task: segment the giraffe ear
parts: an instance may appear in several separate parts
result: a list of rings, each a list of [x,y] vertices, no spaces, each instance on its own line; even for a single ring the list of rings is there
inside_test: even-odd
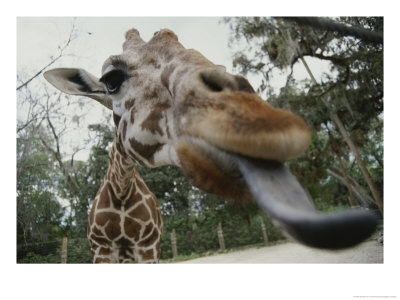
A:
[[[60,68],[56,69],[50,70],[44,73],[45,79],[51,83],[55,87],[61,91],[68,94],[75,95],[86,96],[92,98],[96,100],[107,108],[112,110],[112,102],[107,95],[104,85],[100,82],[98,78],[86,71],[82,69],[68,68]]]

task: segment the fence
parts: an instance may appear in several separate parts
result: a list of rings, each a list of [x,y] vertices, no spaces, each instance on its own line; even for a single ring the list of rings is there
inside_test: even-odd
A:
[[[50,242],[35,243],[25,244],[17,246],[17,263],[50,263],[54,264],[59,263],[90,263],[92,262],[89,244],[86,237],[69,239],[65,237],[61,240]]]
[[[283,238],[280,232],[275,228],[267,217],[256,216],[243,223],[243,218],[237,217],[231,217],[228,224],[215,220],[213,224],[208,220],[198,220],[196,219],[176,225],[176,222],[166,222],[163,233],[161,245],[162,259],[175,259],[179,255],[190,255],[194,253],[201,254],[206,252],[221,251],[231,248],[254,244],[268,244],[268,242],[278,240]],[[64,237],[62,240],[46,243],[36,243],[21,245],[17,247],[17,263],[91,263],[92,261],[89,244],[86,237],[78,238],[69,238]]]
[[[237,217],[232,217],[229,223],[225,223],[217,221],[210,225],[210,219],[206,226],[199,224],[196,220],[178,224],[171,222],[173,226],[170,224],[165,224],[161,245],[161,259],[176,259],[178,255],[187,256],[195,254],[200,254],[208,252],[224,251],[228,249],[249,245],[266,245],[270,242],[280,240],[284,238],[280,231],[273,225],[270,219],[264,216],[256,216],[243,223],[243,218]]]

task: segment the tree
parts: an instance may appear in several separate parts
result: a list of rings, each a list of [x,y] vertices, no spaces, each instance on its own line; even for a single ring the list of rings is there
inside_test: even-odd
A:
[[[36,139],[32,138],[32,132],[41,132],[45,136],[45,130],[43,127],[35,128],[29,125],[17,139],[17,244],[26,244],[36,242],[44,242],[52,241],[62,236],[62,223],[65,210],[57,200],[56,191],[56,185],[53,179],[60,176],[57,168],[55,168],[55,162],[51,158],[41,143]]]
[[[90,105],[84,109],[81,99],[70,101],[69,96],[49,91],[49,87],[40,74],[50,66],[64,57],[73,40],[78,37],[77,31],[73,23],[67,39],[58,46],[59,52],[54,56],[49,56],[49,63],[30,75],[23,72],[18,72],[17,77],[17,176],[17,242],[20,250],[26,244],[49,243],[59,240],[64,236],[70,236],[75,235],[86,236],[86,227],[81,220],[87,220],[87,213],[89,205],[87,193],[91,192],[90,188],[80,188],[81,175],[85,173],[86,163],[74,160],[75,154],[87,146],[75,147],[71,150],[67,150],[65,139],[66,135],[72,130],[80,127],[79,121],[90,111]],[[90,139],[86,142],[90,144]],[[69,201],[70,205],[66,205]]]
[[[273,105],[291,110],[303,116],[315,134],[331,135],[339,146],[340,152],[325,147],[328,139],[322,147],[315,149],[311,147],[305,155],[314,157],[318,153],[328,154],[331,165],[341,171],[351,199],[352,188],[347,177],[356,177],[354,173],[361,170],[363,177],[360,183],[370,189],[377,206],[382,210],[382,199],[377,187],[382,186],[382,177],[371,177],[369,170],[373,166],[380,167],[381,155],[377,153],[371,154],[372,149],[364,146],[367,142],[372,124],[382,124],[383,98],[383,47],[379,44],[373,44],[342,36],[333,32],[315,29],[308,26],[302,26],[284,18],[254,18],[230,18],[225,20],[232,28],[231,46],[245,38],[247,45],[235,54],[234,65],[242,74],[250,72],[262,75],[263,80],[257,91],[264,93]],[[330,72],[325,72],[317,83],[310,71],[311,80],[296,81],[293,77],[293,69],[298,62],[308,68],[305,58],[309,57],[329,63]],[[336,21],[351,25],[359,26],[378,31],[383,31],[383,18],[340,18]],[[277,69],[287,73],[286,84],[277,95],[270,83]],[[376,144],[382,145],[383,141],[379,137],[383,127],[379,125],[374,127],[374,131],[378,133],[373,139]],[[359,170],[347,166],[353,166],[356,160]],[[354,140],[356,135],[358,139],[358,145]],[[301,172],[308,172],[305,167]]]

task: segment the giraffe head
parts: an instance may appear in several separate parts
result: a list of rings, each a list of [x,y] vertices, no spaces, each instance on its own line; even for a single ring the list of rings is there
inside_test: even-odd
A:
[[[231,154],[266,160],[284,161],[301,155],[310,143],[310,132],[304,121],[293,113],[273,108],[256,94],[253,88],[244,77],[227,73],[224,67],[212,63],[197,51],[183,47],[174,33],[167,29],[160,30],[146,43],[141,38],[136,28],[127,31],[122,54],[109,57],[103,65],[101,78],[97,78],[82,69],[55,69],[45,73],[45,78],[56,87],[65,93],[90,97],[112,110],[116,129],[116,141],[130,158],[141,165],[151,167],[169,164],[179,166],[192,184],[208,192],[235,199],[245,199],[250,197],[245,183]]]

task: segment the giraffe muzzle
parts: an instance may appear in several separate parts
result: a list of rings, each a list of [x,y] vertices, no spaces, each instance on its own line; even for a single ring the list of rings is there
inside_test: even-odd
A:
[[[188,83],[181,88],[179,97],[181,121],[179,130],[181,138],[178,143],[177,151],[181,161],[183,171],[193,184],[209,192],[233,199],[252,199],[267,213],[292,237],[302,243],[312,247],[334,249],[344,248],[354,246],[371,235],[377,226],[378,218],[374,212],[362,209],[351,209],[333,213],[322,214],[317,212],[312,200],[289,170],[282,162],[300,156],[307,148],[310,141],[310,132],[304,121],[292,113],[271,107],[257,95],[244,83],[233,76],[217,69],[213,70],[200,70],[192,76]]]
[[[219,148],[229,152],[241,154],[249,157],[283,161],[295,158],[304,153],[310,143],[311,135],[307,124],[298,116],[288,111],[272,107],[255,93],[248,81],[242,77],[232,75],[218,69],[207,68],[199,70],[184,79],[178,88],[176,96],[177,102],[176,110],[178,135],[184,135],[199,138]]]

